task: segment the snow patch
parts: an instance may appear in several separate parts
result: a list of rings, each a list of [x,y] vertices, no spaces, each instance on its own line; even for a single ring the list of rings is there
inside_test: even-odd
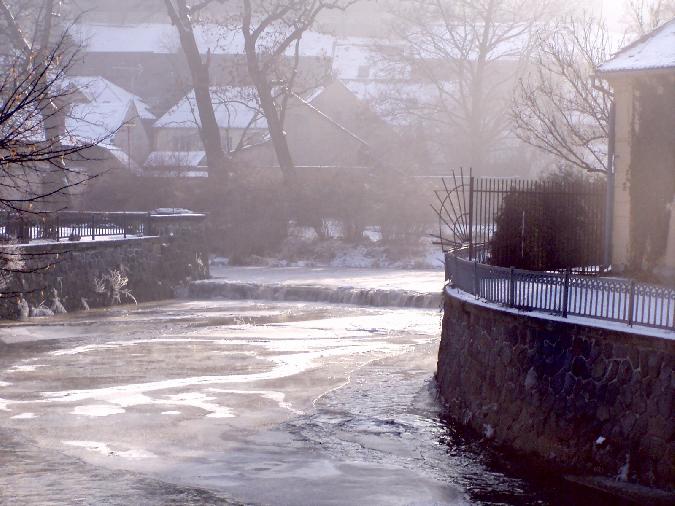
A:
[[[276,402],[279,407],[287,410],[295,414],[300,415],[306,414],[304,412],[293,408],[291,403],[285,402],[285,393],[277,391],[255,390],[229,390],[210,388],[208,391],[219,393],[247,395],[258,395],[262,397]]]
[[[123,343],[107,343],[103,344],[85,345],[78,347],[50,352],[50,355],[54,356],[75,355],[92,351],[107,349],[114,349],[120,347]]]
[[[103,417],[112,415],[125,413],[125,410],[119,407],[110,405],[84,405],[75,407],[71,414],[83,416],[96,417]]]
[[[7,370],[7,372],[11,373],[18,372],[33,372],[38,368],[47,366],[43,365],[35,364],[37,365],[18,365],[14,366]]]
[[[190,392],[188,393],[184,393],[165,396],[166,399],[168,399],[167,404],[198,408],[203,410],[209,412],[206,416],[208,418],[232,418],[235,416],[231,409],[211,402],[216,399],[202,393],[194,392]]]
[[[37,417],[34,413],[26,412],[28,413],[22,413],[11,417],[11,419],[33,419]]]
[[[109,456],[120,457],[130,459],[139,459],[156,458],[156,455],[141,449],[133,449],[122,451],[116,451],[111,449],[106,443],[91,441],[63,441],[63,444],[84,449],[88,451],[98,453],[105,456]]]

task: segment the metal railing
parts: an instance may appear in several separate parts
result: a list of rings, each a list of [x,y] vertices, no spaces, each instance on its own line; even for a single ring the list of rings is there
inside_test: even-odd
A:
[[[94,240],[99,237],[119,236],[125,238],[129,236],[142,236],[148,234],[150,214],[142,212],[75,212],[66,211],[41,215],[24,213],[20,214],[8,212],[0,213],[0,233],[5,241],[16,241],[20,243],[29,243],[33,241],[46,240],[56,241],[67,240]]]
[[[570,270],[563,273],[541,272],[491,266],[462,258],[460,253],[447,253],[445,258],[446,280],[451,280],[452,286],[486,301],[525,311],[538,311],[563,317],[578,316],[675,331],[675,289],[623,279],[581,276],[572,274]]]

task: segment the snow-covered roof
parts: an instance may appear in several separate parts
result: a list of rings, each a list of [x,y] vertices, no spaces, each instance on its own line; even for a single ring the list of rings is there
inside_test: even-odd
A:
[[[73,103],[69,108],[65,121],[65,128],[64,143],[72,145],[100,142],[108,146],[112,144],[109,138],[116,132],[128,121],[137,118],[152,120],[156,118],[150,111],[147,105],[138,96],[134,95],[105,79],[99,76],[91,77],[76,77],[67,77],[64,82],[64,86],[73,86],[81,93],[86,101]]]
[[[620,51],[611,59],[598,67],[598,74],[608,74],[624,72],[650,71],[654,70],[675,69],[675,18],[659,28]]]
[[[332,70],[335,77],[342,80],[369,79],[390,79],[394,73],[396,78],[401,79],[409,75],[410,71],[407,65],[394,65],[383,58],[383,52],[390,47],[395,47],[394,43],[386,39],[364,38],[349,37],[344,39],[340,39],[336,44]]]
[[[256,89],[249,86],[227,86],[225,87],[212,87],[210,91],[217,122],[220,128],[251,129],[267,129],[267,123],[259,108]],[[194,91],[192,91],[154,123],[156,128],[194,128],[201,125]]]
[[[157,118],[153,115],[148,106],[140,97],[129,92],[100,76],[74,76],[65,79],[66,84],[70,84],[78,89],[89,102],[104,103],[113,103],[124,104],[133,102],[136,107],[138,115],[141,119],[153,120]]]
[[[94,77],[73,77],[69,79],[91,102],[108,103],[124,103],[133,102],[136,107],[138,115],[141,119],[156,119],[155,115],[151,112],[149,106],[138,96],[126,90],[99,75]]]
[[[113,134],[124,124],[128,114],[128,104],[124,107],[117,103],[78,103],[71,106],[65,121],[65,128],[64,143],[70,145],[97,143],[110,144],[109,137]]]
[[[205,151],[155,151],[150,154],[144,164],[145,168],[170,167],[197,167],[202,166],[206,155]]]
[[[75,40],[91,53],[140,53],[173,54],[179,52],[181,46],[178,32],[173,25],[166,23],[129,24],[123,25],[79,23],[73,26],[70,31]],[[195,36],[200,53],[225,54],[239,55],[244,54],[244,43],[241,31],[217,24],[199,24],[194,26]],[[303,34],[300,50],[302,56],[328,57],[332,56],[334,41],[333,36],[311,31]],[[293,46],[287,50],[287,55],[292,55],[294,51]]]

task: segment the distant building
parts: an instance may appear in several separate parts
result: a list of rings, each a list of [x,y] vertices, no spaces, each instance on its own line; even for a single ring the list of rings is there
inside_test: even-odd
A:
[[[612,253],[613,265],[619,269],[650,271],[675,279],[675,18],[621,51],[597,69],[597,74],[608,81],[613,89],[616,113],[614,150],[615,154],[613,185],[614,204]]]
[[[149,130],[156,118],[150,111],[146,103],[139,97],[99,76],[74,76],[66,78],[64,85],[72,88],[66,98],[70,101],[65,119],[64,144],[69,145],[98,144],[96,150],[108,155],[107,160],[100,160],[100,154],[92,154],[88,165],[99,165],[116,160],[115,164],[133,171],[138,171],[138,163],[144,161],[150,150],[150,141]]]
[[[225,86],[221,87],[211,87],[210,92],[217,123],[220,129],[223,149],[230,152],[245,144],[260,142],[267,131],[267,123],[260,109],[255,88],[246,86]],[[203,149],[199,131],[201,124],[194,91],[193,90],[154,123],[155,139],[154,148],[158,151],[198,151]]]
[[[357,168],[388,167],[407,168],[406,153],[408,149],[394,127],[365,101],[360,99],[342,82],[338,80],[303,97],[297,96],[291,100],[286,114],[285,129],[289,146],[294,162],[298,167],[317,168]],[[250,147],[237,154],[237,159],[249,165],[260,167],[276,167],[277,163],[272,144],[268,141]]]
[[[143,98],[156,114],[162,114],[192,88],[192,82],[176,28],[168,23],[104,24],[80,23],[74,25],[69,32],[75,43],[82,46],[82,55],[75,69],[78,74],[101,76]],[[240,31],[216,24],[199,24],[194,27],[195,36],[200,53],[210,59],[211,86],[237,86],[250,85],[245,59],[243,36]],[[299,74],[301,82],[317,83],[323,81],[330,73],[330,67],[335,41],[332,36],[310,31],[303,35],[300,51]],[[289,61],[293,58],[293,49],[289,49],[286,54]]]

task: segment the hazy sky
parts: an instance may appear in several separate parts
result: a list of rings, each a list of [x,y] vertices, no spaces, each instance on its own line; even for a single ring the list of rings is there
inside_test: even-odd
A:
[[[602,0],[603,10],[605,16],[607,20],[609,25],[618,28],[617,24],[620,25],[623,20],[622,18],[624,17],[628,0]]]

